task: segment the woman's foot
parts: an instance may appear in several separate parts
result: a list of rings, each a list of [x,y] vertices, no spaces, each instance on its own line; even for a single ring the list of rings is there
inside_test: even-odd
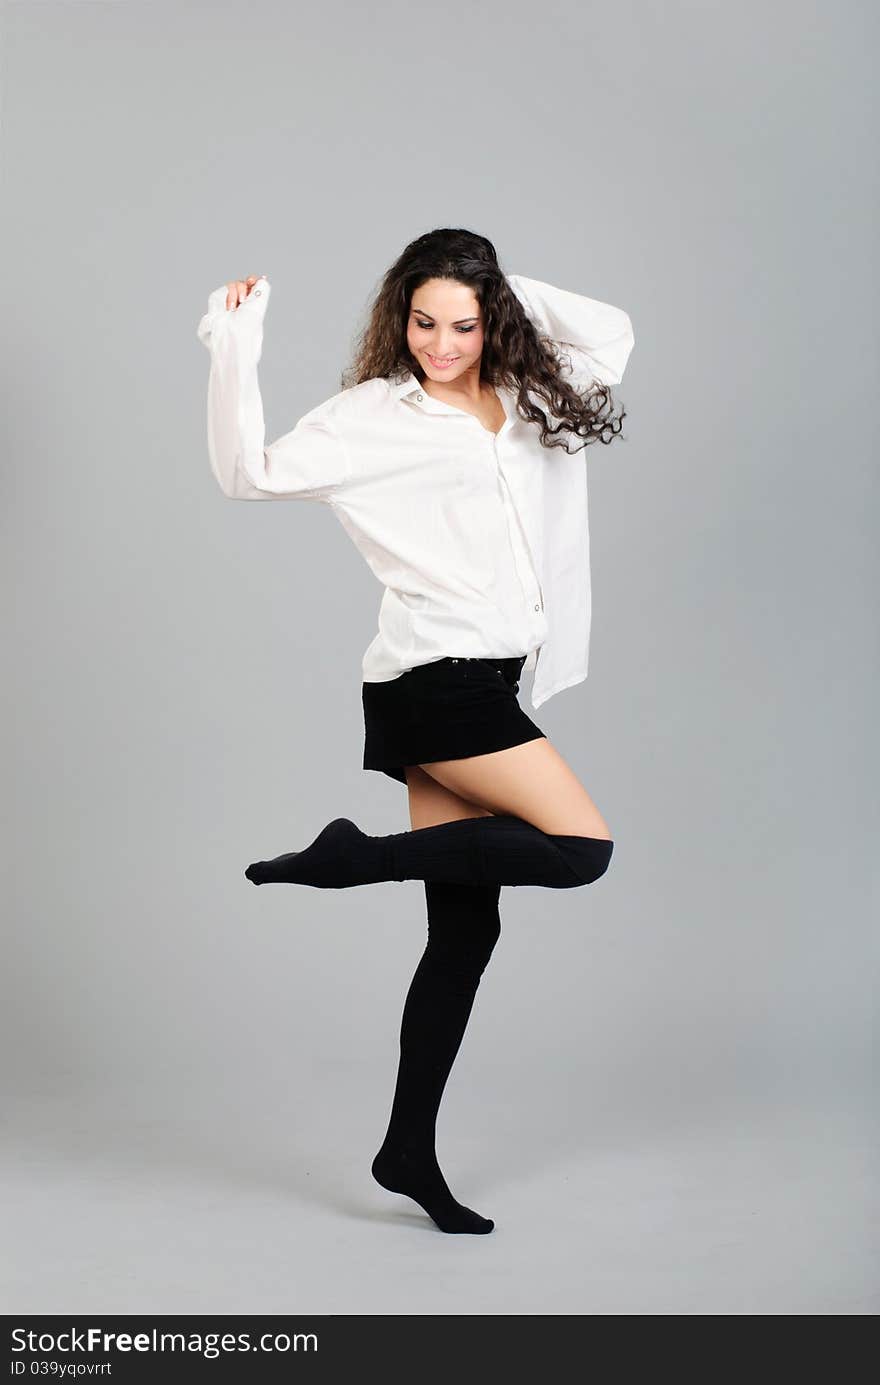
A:
[[[305,850],[287,853],[270,860],[254,862],[245,869],[245,875],[253,884],[274,883],[297,883],[323,888],[340,888],[389,880],[390,858],[389,839],[370,837],[348,818],[336,818],[325,827]]]
[[[371,1171],[377,1182],[385,1189],[408,1196],[418,1203],[442,1231],[449,1233],[487,1234],[494,1229],[494,1220],[485,1218],[456,1201],[446,1183],[433,1152],[422,1154],[389,1148],[384,1144],[372,1162]]]

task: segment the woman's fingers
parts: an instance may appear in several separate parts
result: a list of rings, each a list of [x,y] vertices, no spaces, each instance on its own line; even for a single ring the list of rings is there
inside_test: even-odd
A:
[[[227,286],[227,293],[226,306],[227,310],[237,308],[249,295],[254,286],[265,275],[253,275],[242,281],[228,281]]]

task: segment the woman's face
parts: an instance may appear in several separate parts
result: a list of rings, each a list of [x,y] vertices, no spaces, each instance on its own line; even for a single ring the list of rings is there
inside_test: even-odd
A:
[[[478,299],[470,286],[445,279],[430,279],[415,290],[412,296],[407,327],[407,345],[431,381],[453,381],[471,369],[478,374],[484,336],[483,321]]]

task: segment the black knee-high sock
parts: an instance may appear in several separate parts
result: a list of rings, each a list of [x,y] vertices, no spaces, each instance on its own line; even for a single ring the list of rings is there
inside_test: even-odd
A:
[[[415,1199],[444,1232],[488,1233],[495,1223],[455,1200],[438,1165],[435,1148],[436,1120],[444,1089],[467,1025],[481,977],[501,931],[498,903],[501,887],[425,882],[428,922],[428,943],[408,989],[400,1030],[400,1059],[388,1131],[372,1165],[372,1174],[383,1187]]]
[[[459,820],[385,836],[368,836],[347,817],[332,820],[306,849],[248,865],[244,875],[255,884],[278,882],[304,884],[324,888],[339,888],[385,881],[420,880],[484,885],[540,885],[568,889],[594,881],[607,870],[614,847],[611,839],[565,834],[548,834],[513,815],[493,815]]]

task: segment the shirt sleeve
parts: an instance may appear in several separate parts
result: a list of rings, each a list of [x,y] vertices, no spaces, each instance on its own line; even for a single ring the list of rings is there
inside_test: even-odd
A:
[[[217,288],[209,296],[208,309],[198,324],[197,335],[211,355],[207,403],[207,440],[211,468],[223,493],[229,498],[249,500],[290,499],[329,500],[348,478],[351,469],[349,454],[333,422],[333,400],[322,403],[300,418],[294,428],[267,446],[257,367],[262,353],[263,323],[271,287],[262,277],[245,300],[234,309],[226,310],[226,285]]]
[[[633,328],[628,314],[619,307],[521,275],[511,274],[506,279],[540,332],[550,338],[563,352],[560,362],[572,385],[577,391],[586,391],[595,381],[610,385],[621,382],[627,361],[634,344]]]

